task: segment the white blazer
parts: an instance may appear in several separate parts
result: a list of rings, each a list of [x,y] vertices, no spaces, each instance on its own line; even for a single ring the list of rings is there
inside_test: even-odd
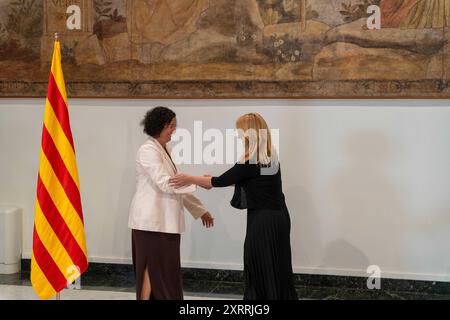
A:
[[[208,211],[203,205],[198,198],[191,194],[193,188],[186,188],[176,190],[169,185],[169,178],[176,174],[177,170],[166,151],[156,139],[151,137],[138,149],[136,160],[136,192],[132,200],[129,212],[129,220],[128,224],[129,228],[139,230],[179,234],[185,231],[184,206],[196,220]]]

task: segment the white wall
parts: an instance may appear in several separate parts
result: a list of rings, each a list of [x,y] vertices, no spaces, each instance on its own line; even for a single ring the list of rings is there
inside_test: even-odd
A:
[[[380,266],[383,276],[396,278],[450,281],[450,101],[439,100],[202,100],[83,100],[71,99],[69,104],[78,165],[89,255],[92,262],[130,263],[131,249],[127,218],[128,206],[134,190],[134,158],[137,147],[146,139],[138,123],[150,106],[161,105],[172,106],[178,116],[179,126],[193,130],[193,120],[203,120],[204,129],[216,127],[222,130],[233,127],[235,118],[245,112],[257,111],[267,119],[271,128],[280,128],[280,148],[284,189],[292,221],[292,244],[294,271],[319,274],[366,275],[366,268],[373,264]],[[24,234],[23,257],[30,258],[38,163],[44,104],[44,99],[0,99],[0,204],[15,204],[24,208]],[[245,213],[229,207],[232,188],[209,191],[200,190],[198,194],[216,218],[216,228],[207,231],[187,214],[187,230],[182,239],[183,266],[213,268],[242,269],[242,251],[246,220]],[[182,170],[197,174],[219,174],[229,166],[183,165]]]

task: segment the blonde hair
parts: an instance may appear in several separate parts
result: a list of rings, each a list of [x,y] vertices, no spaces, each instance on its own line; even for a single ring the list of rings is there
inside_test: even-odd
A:
[[[243,137],[244,143],[244,154],[240,161],[244,163],[248,161],[258,164],[269,165],[276,157],[275,152],[275,148],[273,148],[271,134],[267,124],[263,117],[257,113],[249,113],[239,117],[236,121],[236,128],[240,131],[239,134]]]

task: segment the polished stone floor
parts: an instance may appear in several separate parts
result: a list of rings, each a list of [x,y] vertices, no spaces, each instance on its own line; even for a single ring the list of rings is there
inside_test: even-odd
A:
[[[450,300],[450,295],[426,294],[401,292],[377,291],[323,287],[316,287],[312,288],[306,287],[297,288],[300,300],[401,300]],[[61,294],[61,300],[135,300],[134,288],[82,286],[81,290],[64,290]],[[37,300],[38,298],[30,285],[5,285],[0,285],[0,300]],[[203,292],[195,292],[185,291],[184,296],[185,300],[241,300],[243,295],[225,293]]]
[[[135,300],[136,298],[134,292],[124,291],[118,290],[118,288],[82,288],[79,290],[74,289],[72,290],[64,290],[60,295],[60,300]],[[0,285],[0,300],[38,300],[38,297],[31,286],[5,285]],[[185,292],[184,300],[229,300],[240,299],[240,296],[228,295],[211,295]]]
[[[306,275],[296,275],[296,288],[300,300],[446,300],[450,300],[450,282],[417,281],[382,279],[382,288],[378,290],[371,290],[367,289],[365,278],[349,277]],[[65,299],[84,299],[91,300],[106,299],[133,300],[135,296],[135,286],[133,273],[129,267],[117,266],[113,267],[92,264],[90,271],[84,274],[81,280],[81,290],[65,290],[61,297]],[[238,300],[242,299],[244,289],[242,274],[238,272],[219,270],[183,269],[183,287],[185,291],[185,299],[190,300],[224,299],[231,300]],[[36,298],[30,283],[29,270],[21,273],[9,275],[0,275],[0,299],[32,299]]]

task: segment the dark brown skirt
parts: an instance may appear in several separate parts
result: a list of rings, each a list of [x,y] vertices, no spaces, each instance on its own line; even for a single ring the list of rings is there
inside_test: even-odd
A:
[[[180,255],[180,234],[173,234],[157,232],[136,230],[132,229],[132,255],[134,271],[136,282],[136,296],[139,301],[143,283],[145,268],[147,267],[151,284],[151,294],[150,299],[163,300],[183,300]]]

